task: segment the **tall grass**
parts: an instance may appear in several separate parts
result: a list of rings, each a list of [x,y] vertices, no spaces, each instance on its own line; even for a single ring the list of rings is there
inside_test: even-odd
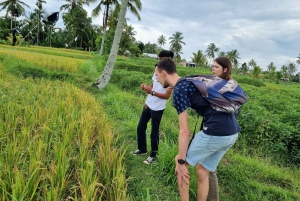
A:
[[[127,200],[126,189],[126,180],[122,165],[123,155],[119,148],[115,147],[118,136],[112,133],[110,124],[103,112],[103,107],[90,95],[72,85],[63,83],[59,81],[52,81],[41,79],[29,79],[23,80],[18,77],[10,76],[1,70],[0,79],[0,112],[1,116],[0,121],[0,150],[0,195],[2,200],[99,200]]]

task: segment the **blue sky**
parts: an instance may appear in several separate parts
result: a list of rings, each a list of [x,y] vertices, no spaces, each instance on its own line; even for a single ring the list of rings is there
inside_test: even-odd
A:
[[[128,24],[132,25],[136,32],[136,39],[145,43],[149,42],[156,43],[159,36],[164,35],[167,39],[177,31],[183,32],[184,43],[181,56],[187,60],[191,60],[192,53],[201,50],[204,52],[210,43],[215,43],[220,50],[225,52],[237,49],[240,55],[239,63],[248,62],[253,58],[261,68],[265,69],[270,62],[274,62],[278,70],[285,64],[290,61],[295,62],[300,52],[300,4],[298,0],[274,0],[270,1],[264,0],[253,0],[249,1],[229,0],[224,1],[218,0],[191,0],[187,1],[177,0],[168,1],[158,0],[141,0],[143,7],[140,13],[142,20],[138,21],[136,17],[127,12]],[[48,13],[59,11],[60,6],[66,3],[64,0],[48,0],[44,7]],[[31,6],[32,11],[35,7],[36,0],[26,0],[25,2]],[[93,24],[97,24],[102,25],[102,16],[93,19]],[[95,3],[85,7],[89,14],[96,5]],[[57,27],[63,27],[61,17],[57,23]],[[169,50],[169,39],[166,45],[162,47]],[[297,70],[300,71],[300,65]]]

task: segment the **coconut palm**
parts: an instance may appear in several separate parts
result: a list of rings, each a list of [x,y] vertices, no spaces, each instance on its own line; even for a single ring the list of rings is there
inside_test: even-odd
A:
[[[181,49],[182,51],[182,44],[184,45],[186,44],[182,41],[184,37],[181,35],[184,33],[180,32],[177,32],[177,31],[169,38],[170,42],[170,50],[174,52],[174,58],[177,58],[178,61],[180,59],[180,55],[178,54],[182,54]]]
[[[25,10],[24,6],[27,6],[25,7],[30,8],[30,6],[22,1],[18,0],[7,0],[0,3],[1,10],[0,8],[0,12],[1,11],[6,9],[6,16],[7,18],[9,12],[11,15],[11,30],[12,28],[12,21],[13,17],[18,17],[18,15],[23,15],[25,14]]]
[[[257,64],[255,60],[253,59],[251,59],[248,63],[248,65],[252,67],[253,70],[254,66],[258,65]]]
[[[44,0],[37,0],[36,7],[37,5],[37,9],[35,9],[35,11],[37,19],[37,33],[36,40],[38,46],[38,44],[40,27],[40,23],[41,15],[44,13],[43,8],[43,4],[47,2]]]
[[[161,46],[165,45],[166,43],[166,39],[164,35],[160,35],[162,36],[159,36],[158,41],[157,43]]]
[[[227,53],[223,51],[222,51],[220,52],[219,52],[218,56],[221,57],[227,57]]]
[[[210,58],[211,61],[215,59],[215,52],[216,54],[219,50],[218,46],[217,48],[216,45],[214,43],[210,43],[207,48],[206,50],[206,54],[208,58]]]
[[[289,62],[287,66],[288,69],[287,69],[289,76],[290,77],[294,75],[294,74],[297,70],[296,64],[292,62]]]
[[[273,62],[270,62],[270,63],[267,67],[268,72],[270,72],[273,67],[275,67],[276,70],[276,67]]]
[[[270,68],[268,76],[270,82],[275,80],[276,78],[276,74],[275,70],[276,72],[276,67],[274,66]]]
[[[63,10],[67,10],[68,12],[72,11],[75,7],[79,6],[82,7],[84,5],[90,5],[88,4],[95,1],[93,0],[64,0],[64,1],[68,2],[60,7],[61,12]]]
[[[117,16],[120,11],[120,5],[118,1],[116,0],[101,0],[94,10],[92,10],[92,16],[95,17],[99,16],[101,9],[102,5],[106,6],[105,7],[105,11],[103,17],[103,33],[99,55],[102,55],[103,51],[104,44],[107,26],[108,21],[110,16],[109,17],[109,13],[116,14]],[[137,17],[140,22],[141,18],[139,14],[139,10],[140,12],[142,8],[142,4],[140,0],[129,0],[127,7],[132,14]],[[116,7],[114,12],[110,12],[112,6]],[[97,0],[88,0],[91,2],[97,2]],[[125,21],[126,23],[126,19],[125,17]]]
[[[261,68],[258,66],[254,66],[252,74],[252,77],[256,79],[259,78],[261,72]]]
[[[284,64],[281,68],[281,71],[284,78],[287,83],[288,80],[288,76],[289,78],[288,73],[288,67],[285,65]]]
[[[200,66],[204,66],[207,61],[207,59],[205,55],[203,54],[201,50],[197,50],[199,51],[197,53],[193,53],[192,52],[193,56],[192,58],[191,56],[192,62],[196,63],[196,67]]]
[[[97,88],[100,90],[101,90],[106,87],[109,81],[111,76],[118,51],[119,45],[123,30],[125,22],[125,19],[127,7],[129,0],[122,0],[121,5],[120,11],[119,18],[115,34],[112,47],[106,65],[102,74],[98,79],[92,86]]]
[[[297,57],[296,63],[299,65],[300,65],[300,53]]]
[[[231,61],[233,65],[237,67],[238,65],[238,59],[240,59],[239,55],[240,55],[238,51],[239,50],[234,49],[234,50],[227,52],[227,56]]]

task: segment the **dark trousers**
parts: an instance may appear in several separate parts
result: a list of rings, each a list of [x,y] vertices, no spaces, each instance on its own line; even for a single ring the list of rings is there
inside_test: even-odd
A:
[[[147,152],[146,134],[147,124],[151,118],[151,136],[150,134],[151,142],[151,151],[150,155],[151,157],[155,157],[157,153],[158,149],[159,141],[159,128],[162,117],[164,110],[156,111],[151,110],[150,108],[145,109],[147,108],[144,107],[138,124],[137,129],[137,133],[138,149],[143,152]]]

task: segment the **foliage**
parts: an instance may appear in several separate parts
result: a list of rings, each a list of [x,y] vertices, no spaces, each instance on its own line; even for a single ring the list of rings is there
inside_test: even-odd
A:
[[[192,62],[196,63],[196,67],[201,67],[205,66],[205,65],[207,61],[206,56],[202,53],[201,49],[200,51],[199,49],[197,53],[193,53]]]
[[[244,77],[236,77],[234,78],[237,82],[241,84],[245,84],[252,85],[257,87],[266,86],[264,82],[258,79],[253,79],[248,77],[242,76]]]

